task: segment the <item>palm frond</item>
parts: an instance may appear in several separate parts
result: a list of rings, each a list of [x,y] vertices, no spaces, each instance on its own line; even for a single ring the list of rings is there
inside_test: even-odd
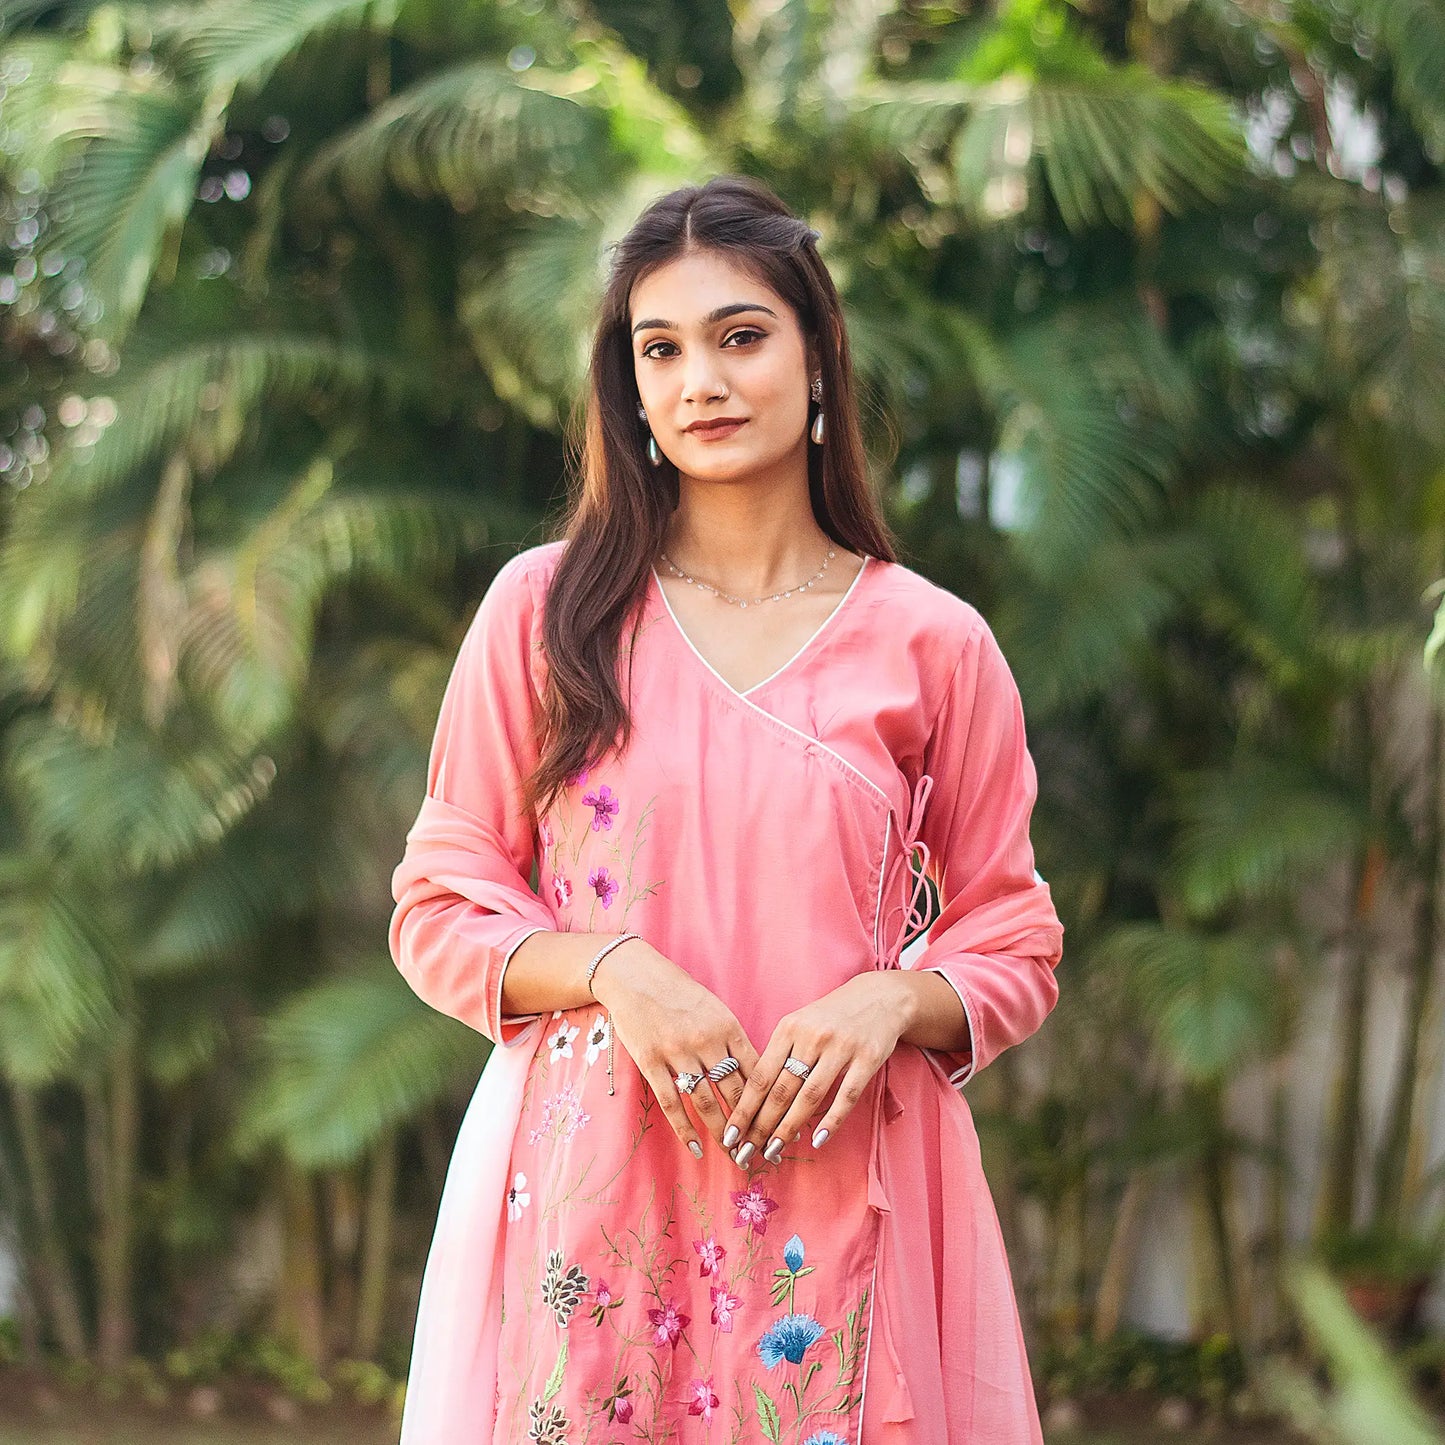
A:
[[[1206,918],[1232,902],[1290,895],[1302,877],[1313,876],[1358,842],[1367,822],[1359,805],[1332,779],[1298,761],[1242,753],[1223,769],[1190,773],[1179,780],[1181,822],[1175,858],[1165,879],[1193,915]]]
[[[485,1045],[474,1032],[420,1003],[388,964],[355,976],[328,981],[290,999],[265,1027],[264,1068],[239,1117],[236,1141],[244,1153],[276,1140],[301,1167],[336,1167],[355,1161],[380,1135],[451,1092],[460,1080],[475,1072],[485,1056]]]
[[[1134,981],[1143,1020],[1155,1030],[1160,1045],[1183,1074],[1199,1081],[1218,1080],[1267,1046],[1281,1001],[1274,968],[1275,939],[1245,931],[1209,935],[1153,923],[1136,923],[1115,928],[1100,944],[1102,954]]]

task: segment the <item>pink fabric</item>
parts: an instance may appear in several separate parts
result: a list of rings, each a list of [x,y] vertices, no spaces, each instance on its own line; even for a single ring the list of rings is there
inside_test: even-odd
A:
[[[635,734],[625,755],[601,760],[543,820],[522,815],[515,787],[537,754],[532,729],[546,672],[539,632],[547,579],[565,543],[530,548],[500,570],[468,632],[441,710],[425,799],[394,879],[393,957],[419,996],[497,1041],[455,1148],[420,1303],[402,1445],[469,1445],[526,1438],[530,1409],[571,1419],[579,1440],[589,1411],[654,1411],[691,1439],[756,1439],[755,1396],[787,1402],[786,1381],[805,1394],[807,1368],[768,1356],[764,1335],[778,1313],[741,1265],[767,1276],[790,1230],[808,1254],[787,1306],[841,1327],[850,1303],[863,1302],[861,1364],[832,1405],[814,1404],[796,1433],[880,1445],[971,1439],[1002,1445],[1042,1440],[1009,1272],[968,1106],[957,1086],[1037,1029],[1055,1003],[1063,931],[1035,865],[1027,827],[1037,788],[1016,687],[991,631],[976,610],[905,567],[870,559],[832,615],[794,659],[744,695],[728,685],[687,641],[655,576],[649,580],[629,675]],[[806,1138],[753,1176],[775,1212],[756,1227],[734,1201],[749,1179],[709,1142],[695,1162],[655,1110],[646,1129],[649,1090],[617,1043],[617,1095],[609,1098],[597,1046],[605,1022],[596,1006],[516,1019],[501,1015],[502,980],[510,953],[537,927],[638,932],[727,1001],[760,1050],[781,1017],[864,969],[896,967],[924,871],[938,883],[943,907],[914,966],[939,970],[963,999],[972,1045],[948,1054],[901,1045],[835,1137],[815,1154]],[[645,1242],[661,1274],[627,1276],[613,1238],[662,1196],[689,1204]],[[605,1189],[579,1189],[592,1166],[625,1160]],[[715,1312],[720,1284],[740,1300],[735,1321]],[[910,843],[922,852],[919,877],[910,878]],[[542,897],[527,886],[536,861]]]

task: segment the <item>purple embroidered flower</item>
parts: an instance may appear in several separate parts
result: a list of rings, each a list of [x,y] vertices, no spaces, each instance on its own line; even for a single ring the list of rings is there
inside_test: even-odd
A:
[[[572,880],[561,874],[554,874],[552,881],[552,887],[558,908],[564,907],[571,901],[573,890]]]
[[[848,1445],[845,1437],[830,1430],[823,1430],[815,1433],[805,1441],[803,1445]]]
[[[611,1303],[612,1295],[609,1287],[605,1281],[599,1280],[593,1291],[594,1298],[599,1306],[605,1308]]]
[[[790,1314],[780,1317],[758,1342],[757,1351],[769,1370],[785,1359],[794,1364],[800,1363],[807,1348],[823,1336],[824,1330],[820,1323],[807,1314]]]
[[[593,1021],[589,1028],[586,1053],[586,1063],[590,1066],[595,1063],[599,1056],[607,1047],[610,1036],[610,1020],[599,1014]]]
[[[706,1240],[698,1239],[694,1241],[693,1247],[700,1257],[699,1275],[716,1277],[720,1271],[727,1252],[725,1248],[719,1244],[713,1236],[709,1236]]]
[[[609,1286],[603,1281],[599,1280],[595,1287],[588,1292],[594,1300],[589,1312],[599,1329],[603,1323],[607,1311],[622,1306],[623,1297],[613,1295]],[[625,1387],[625,1376],[619,1384]]]
[[[613,817],[618,813],[620,805],[620,797],[613,793],[609,785],[603,784],[596,790],[585,793],[582,800],[583,804],[594,808],[594,817],[591,824],[592,830],[611,829]]]
[[[605,866],[599,865],[588,874],[588,883],[595,891],[604,908],[609,907],[621,884],[613,877]]]
[[[541,1137],[554,1137],[560,1142],[566,1142],[590,1121],[590,1114],[582,1109],[580,1096],[575,1086],[570,1086],[544,1100],[541,1124],[529,1132],[529,1144],[535,1144]]]
[[[735,1226],[741,1228],[750,1227],[760,1235],[765,1235],[769,1215],[779,1208],[777,1202],[766,1196],[763,1191],[761,1180],[754,1180],[745,1191],[731,1191],[732,1200],[737,1207]]]
[[[666,1344],[675,1348],[683,1330],[690,1321],[690,1316],[680,1312],[676,1301],[670,1301],[665,1309],[652,1308],[648,1310],[648,1318],[655,1327],[654,1342],[659,1345]]]
[[[795,1233],[787,1242],[784,1247],[784,1259],[789,1269],[795,1273],[801,1269],[805,1255],[804,1246],[800,1236]]]
[[[732,1294],[726,1286],[712,1286],[710,1291],[712,1302],[711,1320],[722,1332],[731,1333],[733,1326],[733,1313],[744,1304],[741,1298]]]
[[[613,1413],[617,1422],[625,1424],[631,1420],[633,1413],[633,1405],[629,1395],[618,1395],[613,1402]]]
[[[691,1399],[687,1410],[690,1415],[701,1415],[705,1424],[711,1425],[713,1413],[720,1403],[719,1398],[713,1389],[713,1378],[711,1375],[705,1380],[695,1377],[690,1384]]]

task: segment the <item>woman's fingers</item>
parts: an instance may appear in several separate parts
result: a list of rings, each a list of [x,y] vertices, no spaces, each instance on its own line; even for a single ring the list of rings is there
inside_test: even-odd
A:
[[[658,1062],[641,1070],[678,1138],[698,1159],[702,1157],[702,1143],[697,1129],[684,1105],[673,1074],[664,1063]]]
[[[828,1137],[834,1134],[860,1100],[865,1089],[881,1067],[881,1063],[874,1063],[862,1056],[855,1056],[842,1075],[835,1097],[807,1141],[814,1149],[823,1147]]]

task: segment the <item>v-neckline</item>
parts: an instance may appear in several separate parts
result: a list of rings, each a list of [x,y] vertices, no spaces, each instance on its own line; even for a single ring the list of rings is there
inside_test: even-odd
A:
[[[814,631],[793,654],[769,675],[745,689],[738,689],[719,672],[697,647],[677,617],[654,565],[650,569],[656,591],[679,636],[702,665],[733,695],[751,701],[752,695],[796,665],[813,649],[825,632],[831,628],[859,586],[874,559],[870,554],[864,553],[861,565],[848,587],[833,608]]]

